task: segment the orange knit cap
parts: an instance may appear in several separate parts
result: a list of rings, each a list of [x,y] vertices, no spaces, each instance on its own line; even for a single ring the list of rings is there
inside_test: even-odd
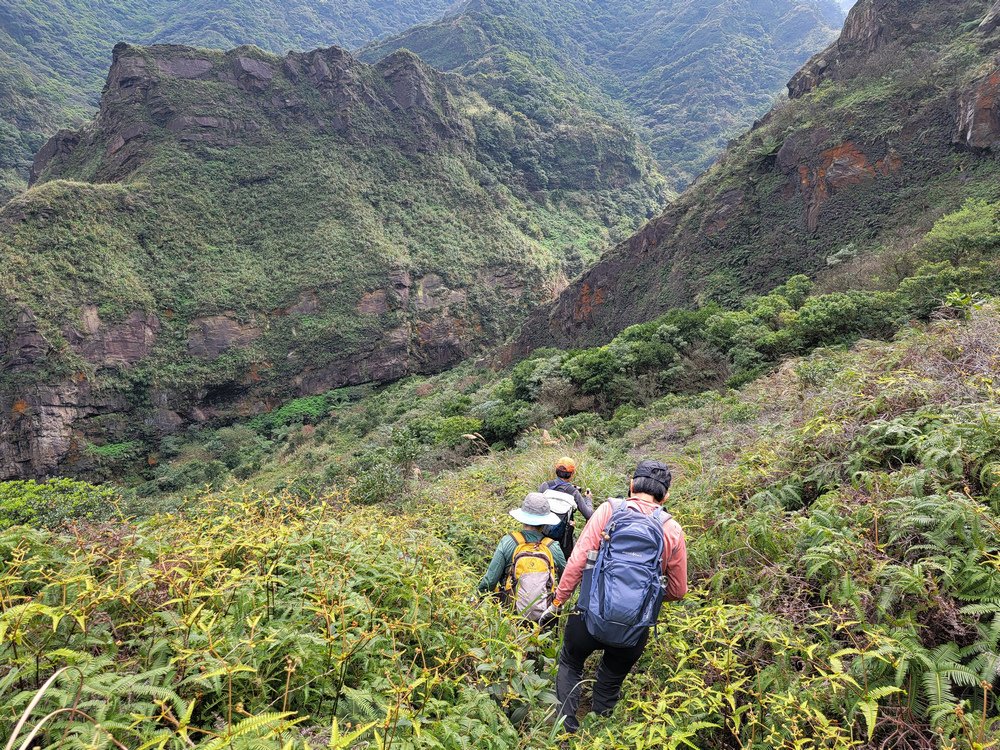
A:
[[[556,472],[562,470],[574,474],[576,470],[575,462],[571,458],[563,456],[565,457],[560,458],[556,464],[555,468]]]

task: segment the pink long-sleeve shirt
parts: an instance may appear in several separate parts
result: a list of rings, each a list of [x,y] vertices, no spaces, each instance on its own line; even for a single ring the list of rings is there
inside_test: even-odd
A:
[[[586,564],[588,552],[599,548],[606,527],[614,510],[612,502],[604,502],[594,513],[588,522],[575,546],[556,591],[556,601],[561,604],[567,602],[579,584]],[[688,591],[686,542],[683,530],[677,521],[671,518],[663,524],[664,543],[663,570],[666,577],[665,599],[670,602],[682,599]],[[627,501],[629,506],[647,515],[653,514],[660,506],[654,502],[632,498]]]

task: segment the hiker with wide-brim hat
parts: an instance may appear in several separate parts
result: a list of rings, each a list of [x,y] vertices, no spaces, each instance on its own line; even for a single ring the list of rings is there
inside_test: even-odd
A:
[[[559,522],[559,518],[550,511],[548,498],[540,493],[528,493],[520,507],[509,510],[509,515],[522,525],[521,530],[504,535],[499,542],[486,573],[479,584],[478,591],[482,594],[493,592],[502,581],[501,599],[509,603],[527,620],[537,621],[554,599],[556,583],[566,564],[566,559],[558,545],[544,534],[545,528]]]

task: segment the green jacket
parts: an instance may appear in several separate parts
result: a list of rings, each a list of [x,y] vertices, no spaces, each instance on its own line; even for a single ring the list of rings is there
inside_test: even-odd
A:
[[[482,593],[493,591],[501,580],[505,572],[512,563],[517,544],[511,535],[507,534],[500,541],[489,565],[487,572],[479,583],[478,590]],[[566,559],[558,544],[551,544],[549,548],[555,564],[557,574],[561,574],[566,565]],[[522,528],[521,532],[524,536],[526,541],[533,542],[541,541],[546,538],[542,533]]]

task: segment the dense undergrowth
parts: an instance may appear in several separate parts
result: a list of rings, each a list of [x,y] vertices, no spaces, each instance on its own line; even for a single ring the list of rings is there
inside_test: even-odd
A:
[[[1000,313],[976,302],[960,317],[905,329],[896,342],[819,350],[736,392],[665,397],[644,409],[637,427],[616,438],[558,438],[537,430],[521,438],[515,450],[498,450],[431,478],[411,479],[405,492],[398,472],[390,500],[361,507],[337,493],[321,500],[298,490],[261,494],[236,488],[190,500],[182,510],[138,523],[85,523],[54,533],[14,528],[1,537],[2,726],[10,726],[52,674],[64,667],[18,732],[21,738],[54,710],[38,735],[51,744],[136,747],[282,743],[343,747],[528,747],[545,745],[555,640],[519,628],[490,604],[476,609],[467,599],[498,535],[510,526],[505,511],[544,477],[556,456],[570,450],[580,458],[580,480],[601,497],[621,494],[629,466],[640,456],[654,455],[676,466],[678,477],[670,507],[688,531],[694,594],[669,609],[613,720],[586,722],[577,746],[609,748],[991,747],[995,736],[994,684],[1000,664],[1000,580],[997,569],[1000,457],[1000,405],[995,381],[1000,361]]]
[[[386,389],[361,387],[300,399],[248,422],[167,438],[116,501],[114,490],[73,481],[0,484],[0,737],[21,744],[72,747],[541,747],[559,735],[548,723],[558,637],[520,627],[491,603],[475,606],[469,598],[498,536],[511,526],[506,510],[549,475],[552,461],[568,451],[578,457],[580,481],[601,499],[622,494],[629,469],[640,456],[661,457],[677,469],[670,509],[688,531],[693,595],[669,608],[613,719],[586,722],[576,746],[602,748],[989,748],[997,743],[995,686],[1000,667],[1000,398],[1000,314],[995,305],[996,206],[976,201],[939,222],[905,262],[886,261],[864,290],[837,291],[833,275],[818,289],[802,276],[736,310],[679,311],[627,331],[604,348],[539,352],[501,376],[470,363],[433,378],[409,379]],[[137,447],[99,446],[110,470],[134,465]]]

